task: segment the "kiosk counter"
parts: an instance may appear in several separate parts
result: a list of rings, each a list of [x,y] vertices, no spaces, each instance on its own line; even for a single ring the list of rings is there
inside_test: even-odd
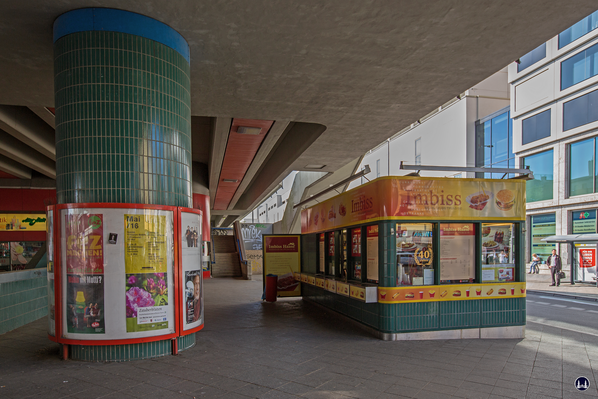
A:
[[[525,220],[525,181],[517,179],[501,180],[409,177],[382,177],[302,211],[301,258],[301,271],[295,274],[295,279],[301,282],[301,291],[304,299],[334,310],[359,322],[383,339],[519,338],[524,336],[526,319],[525,304],[526,289],[525,280],[523,225]]]

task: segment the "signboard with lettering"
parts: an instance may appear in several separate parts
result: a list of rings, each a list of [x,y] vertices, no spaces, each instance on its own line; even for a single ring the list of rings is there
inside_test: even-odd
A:
[[[294,279],[294,274],[300,272],[300,235],[264,235],[263,241],[264,276],[271,274],[277,275],[277,286],[278,296],[286,297],[297,296],[301,296],[301,285]]]

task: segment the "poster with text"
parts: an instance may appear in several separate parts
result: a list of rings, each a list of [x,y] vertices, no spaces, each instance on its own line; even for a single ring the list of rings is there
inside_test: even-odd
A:
[[[129,214],[124,214],[125,232],[125,270],[127,274],[140,273],[164,273],[167,271],[166,216],[152,215],[145,214],[141,215]]]
[[[325,234],[321,233],[319,237],[319,272],[324,273],[325,273],[325,254],[326,256],[325,249]]]
[[[103,214],[71,214],[66,216],[65,222],[66,240],[66,265],[67,273],[92,274],[103,273],[104,269],[104,263],[103,222]]]
[[[301,287],[294,277],[294,273],[300,272],[300,235],[265,235],[263,248],[264,252],[264,275],[273,274],[278,276],[277,284],[278,296],[301,296]]]
[[[80,274],[67,274],[67,310],[66,314],[67,326],[68,333],[94,334],[101,334],[105,333],[104,317],[104,275]]]
[[[185,317],[184,317],[186,329],[195,327],[202,324],[203,306],[202,295],[203,297],[202,286],[202,270],[197,270],[185,271],[185,288],[184,292],[185,298]]]
[[[134,274],[126,274],[126,286],[125,290],[126,310],[126,332],[132,332],[158,330],[168,328],[168,294],[167,273],[136,273]]]
[[[440,281],[468,280],[475,278],[475,231],[473,223],[440,223]]]
[[[378,281],[379,277],[379,266],[378,243],[378,225],[367,226],[366,240],[367,246],[366,250],[367,252],[367,274],[366,279],[374,281]]]

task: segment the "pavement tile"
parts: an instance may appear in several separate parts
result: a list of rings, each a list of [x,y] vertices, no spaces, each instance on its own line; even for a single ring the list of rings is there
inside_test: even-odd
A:
[[[414,397],[414,398],[421,399],[443,399],[447,398],[447,394],[431,391],[424,389],[423,389],[417,393]]]
[[[470,399],[487,399],[490,395],[491,394],[482,392],[465,389],[460,388],[452,394],[455,397]]]
[[[313,387],[312,387],[294,382],[289,382],[277,388],[276,390],[279,391],[295,395],[300,396],[305,393],[309,392],[313,390]]]
[[[461,389],[465,389],[489,394],[493,391],[494,385],[482,384],[475,382],[468,381],[464,381],[460,387]]]
[[[530,385],[528,388],[527,393],[528,395],[533,393],[534,394],[542,395],[545,397],[554,397],[558,398],[562,397],[562,388],[553,388]]]

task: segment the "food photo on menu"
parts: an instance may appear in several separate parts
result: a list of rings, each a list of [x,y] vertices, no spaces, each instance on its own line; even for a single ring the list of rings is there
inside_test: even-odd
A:
[[[433,275],[432,260],[432,224],[397,224],[396,237],[397,271],[397,281],[398,285],[423,285],[432,283],[426,280]]]
[[[482,225],[482,255],[483,281],[514,281],[514,265],[513,236],[513,225],[508,223],[504,224],[486,224]]]

